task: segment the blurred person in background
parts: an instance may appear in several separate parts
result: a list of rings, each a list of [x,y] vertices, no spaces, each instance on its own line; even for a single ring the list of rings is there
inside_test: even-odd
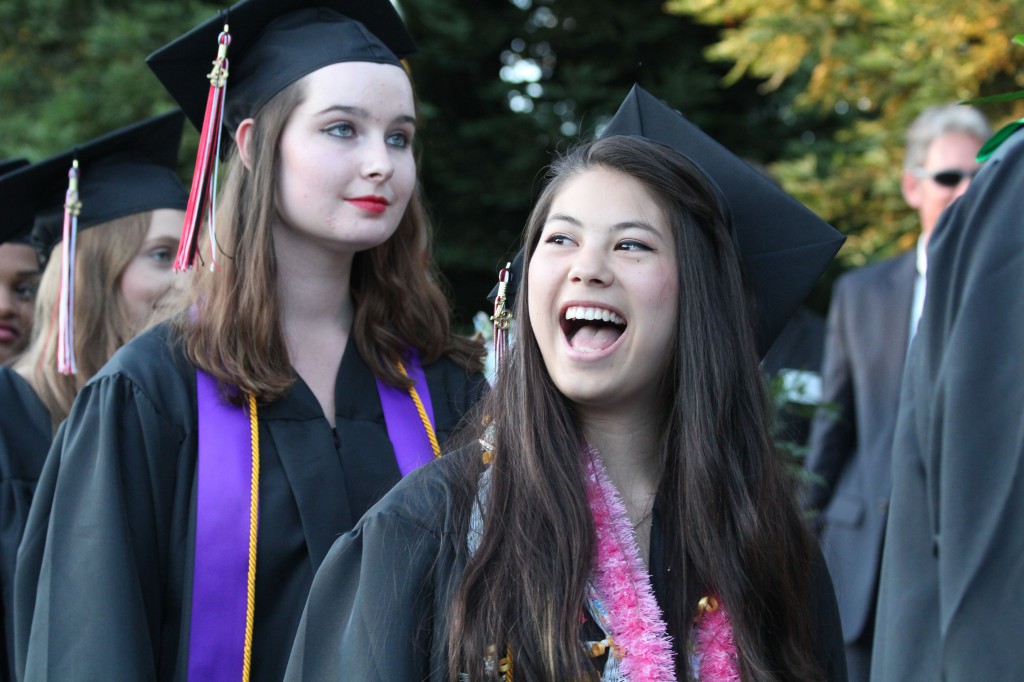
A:
[[[916,249],[889,260],[846,273],[837,280],[828,317],[822,380],[822,402],[836,410],[820,410],[812,424],[807,466],[818,481],[810,486],[805,504],[816,512],[823,551],[836,587],[847,651],[850,680],[868,680],[878,580],[891,487],[892,447],[898,400],[905,359],[924,301],[927,241],[942,211],[965,192],[980,167],[974,156],[992,131],[979,110],[954,104],[925,109],[908,128],[902,183],[903,197],[919,216],[921,230]]]
[[[5,679],[15,679],[13,652],[13,591],[16,554],[37,484],[56,427],[66,417],[78,392],[121,346],[156,319],[168,315],[181,282],[171,268],[188,194],[175,172],[184,119],[179,111],[125,127],[0,179],[0,205],[18,205],[18,219],[33,224],[32,239],[46,263],[35,302],[37,323],[29,347],[12,367],[0,367],[0,492],[0,583],[3,606]],[[69,170],[77,159],[79,173],[77,230],[73,235],[73,295],[62,301],[62,274],[64,270],[64,210]],[[74,367],[58,367],[58,337],[70,331]],[[64,303],[73,326],[63,329],[57,309]]]
[[[28,242],[28,236],[32,225],[30,220],[22,220],[17,224],[17,211],[5,209],[4,225],[0,229],[4,236],[0,237],[0,365],[8,364],[15,360],[28,344],[32,328],[35,294],[40,272],[40,265],[37,252]],[[0,177],[29,163],[25,159],[0,160]]]

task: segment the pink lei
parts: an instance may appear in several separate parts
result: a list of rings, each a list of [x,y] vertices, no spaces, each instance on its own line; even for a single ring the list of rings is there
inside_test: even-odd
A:
[[[589,446],[584,452],[587,480],[587,496],[595,526],[597,553],[590,610],[610,636],[608,641],[597,644],[602,652],[605,645],[612,645],[608,657],[619,659],[606,668],[606,674],[617,669],[618,678],[630,682],[675,682],[674,658],[669,634],[659,606],[654,596],[650,577],[643,563],[632,525],[616,489],[609,479],[597,452]],[[716,608],[706,608],[694,627],[691,655],[691,665],[695,678],[701,682],[731,682],[739,680],[737,657],[727,610],[713,598]]]

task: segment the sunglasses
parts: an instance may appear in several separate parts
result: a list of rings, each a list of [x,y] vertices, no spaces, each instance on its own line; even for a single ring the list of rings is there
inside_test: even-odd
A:
[[[942,186],[951,188],[956,187],[966,178],[973,179],[980,169],[975,169],[970,171],[966,171],[958,169],[947,169],[936,171],[928,171],[922,168],[917,168],[914,173],[919,177],[926,177],[931,179],[938,184]]]

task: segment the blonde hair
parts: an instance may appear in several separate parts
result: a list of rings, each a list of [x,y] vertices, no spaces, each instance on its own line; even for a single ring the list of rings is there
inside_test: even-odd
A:
[[[16,365],[17,370],[24,375],[49,411],[54,428],[65,419],[78,392],[118,349],[139,331],[127,314],[120,288],[121,278],[125,270],[139,252],[150,228],[152,212],[144,212],[123,217],[83,230],[77,235],[75,264],[74,347],[78,372],[70,376],[61,375],[57,369],[57,305],[60,291],[61,245],[56,245],[40,280],[35,309],[35,324],[30,345]]]
[[[235,400],[249,393],[265,403],[282,398],[295,380],[281,325],[281,306],[277,291],[277,268],[272,231],[277,213],[277,179],[280,171],[279,142],[288,119],[305,95],[303,82],[298,81],[276,95],[257,112],[249,144],[250,170],[242,162],[234,145],[228,163],[229,170],[217,207],[217,246],[222,252],[215,274],[197,266],[190,298],[199,311],[192,319],[180,318],[177,326],[188,359],[226,386],[236,387]],[[395,232],[384,244],[354,256],[350,286],[356,309],[352,336],[363,359],[377,377],[402,388],[411,384],[393,365],[414,345],[425,364],[447,354],[469,371],[482,369],[482,345],[450,333],[450,310],[431,259],[429,223],[417,190]]]

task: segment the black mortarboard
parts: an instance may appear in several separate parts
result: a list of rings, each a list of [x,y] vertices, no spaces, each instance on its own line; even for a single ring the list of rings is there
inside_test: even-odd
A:
[[[29,164],[28,159],[18,158],[12,159],[0,160],[0,176],[18,169]]]
[[[300,78],[330,64],[357,61],[401,65],[401,60],[418,49],[390,0],[244,0],[232,6],[227,12],[207,21],[150,55],[146,62],[197,128],[202,130],[209,87],[207,76],[217,52],[218,38],[225,24],[229,25],[231,41],[226,54],[229,64],[224,115],[225,132],[232,135],[240,122],[255,113],[276,94]]]
[[[746,273],[756,294],[758,314],[755,329],[759,352],[763,355],[835,255],[845,238],[814,213],[741,159],[722,146],[678,113],[639,86],[634,86],[601,136],[619,135],[639,136],[672,148],[692,161],[716,187],[722,197]]]
[[[45,258],[62,237],[64,199],[68,184],[68,173],[76,157],[79,164],[79,197],[82,207],[78,219],[78,229],[82,230],[124,216],[161,208],[185,209],[188,195],[175,171],[184,122],[183,113],[176,111],[122,128],[49,158],[0,177],[0,205],[17,216],[15,220],[32,226],[32,239]]]
[[[32,225],[31,219],[25,220],[24,215],[20,217],[15,207],[3,206],[4,217],[0,225],[0,244],[10,241],[24,241],[31,229]],[[0,161],[0,177],[29,164],[28,160],[21,158],[9,159]]]

